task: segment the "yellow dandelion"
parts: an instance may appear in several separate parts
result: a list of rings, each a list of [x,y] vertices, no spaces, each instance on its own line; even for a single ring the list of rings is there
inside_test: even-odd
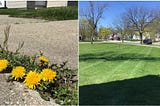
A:
[[[40,56],[39,59],[40,60],[44,62],[49,62],[48,58],[47,58],[44,56]]]
[[[26,86],[32,89],[33,89],[37,88],[35,86],[39,84],[40,84],[41,77],[40,76],[38,73],[31,71],[27,74],[27,75],[24,82]]]
[[[53,82],[53,80],[54,80],[56,76],[56,72],[50,69],[46,68],[45,70],[44,68],[40,74],[42,78],[42,80],[46,81]]]
[[[4,59],[0,60],[0,72],[1,72],[5,69],[6,69],[8,64],[9,64],[8,60]]]
[[[25,75],[25,71],[26,71],[24,67],[20,66],[15,67],[12,71],[12,77],[16,78],[15,79],[15,80],[19,78],[21,78]]]

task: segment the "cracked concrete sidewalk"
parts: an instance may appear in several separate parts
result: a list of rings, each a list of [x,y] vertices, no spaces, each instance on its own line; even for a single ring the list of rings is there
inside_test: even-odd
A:
[[[11,25],[9,41],[9,48],[12,52],[13,51],[17,48],[19,42],[25,41],[24,42],[24,47],[19,51],[22,53],[29,55],[39,54],[39,51],[42,51],[45,56],[49,58],[49,60],[53,63],[61,63],[66,60],[68,60],[68,67],[72,69],[78,69],[78,20],[56,21],[49,21],[37,19],[33,19],[19,18],[8,17],[7,15],[0,15],[0,42],[1,44],[4,39],[4,30],[7,25]],[[25,88],[24,85],[18,82],[9,83],[5,81],[7,74],[0,74],[0,105],[53,105],[58,105],[56,104],[55,104],[54,100],[49,101],[45,101],[41,99],[39,95],[36,91]]]

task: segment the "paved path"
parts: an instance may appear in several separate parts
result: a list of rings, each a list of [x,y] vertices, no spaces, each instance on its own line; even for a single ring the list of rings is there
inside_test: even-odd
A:
[[[160,48],[160,42],[154,42],[153,44],[149,45],[144,44],[140,44],[140,41],[124,41],[124,44],[128,44],[133,45],[142,46],[153,47]],[[123,42],[121,41],[112,40],[114,41],[111,40],[107,40],[109,41],[96,42],[93,43],[117,43],[121,44]],[[91,43],[89,42],[79,42],[80,44],[87,43]]]
[[[154,42],[150,45],[142,44],[140,44],[140,41],[124,41],[125,44],[129,44],[141,46],[153,47],[160,48],[160,42]],[[112,41],[110,40],[106,42],[118,43],[122,43],[122,41],[114,41],[116,40]]]
[[[10,35],[9,42],[9,49],[13,51],[17,47],[18,43],[24,41],[24,46],[21,51],[28,55],[38,54],[40,50],[41,51],[45,54],[44,55],[48,57],[51,61],[52,62],[56,63],[60,63],[66,60],[68,60],[68,64],[69,68],[76,69],[78,69],[78,26],[78,21],[76,20],[62,21],[47,21],[35,19],[31,19],[15,18],[0,15],[0,44],[4,38],[4,30],[7,25],[11,25]]]

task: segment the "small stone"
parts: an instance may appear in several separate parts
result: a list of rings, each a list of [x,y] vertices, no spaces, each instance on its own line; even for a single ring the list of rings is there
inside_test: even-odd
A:
[[[27,105],[27,102],[25,100],[24,103],[25,104]]]
[[[13,105],[12,101],[11,103],[10,101],[10,105]]]
[[[11,91],[11,93],[15,91],[11,90],[10,93]]]
[[[18,100],[16,103],[17,104],[19,104]]]
[[[7,101],[4,102],[6,103],[4,104],[9,105],[9,102]]]

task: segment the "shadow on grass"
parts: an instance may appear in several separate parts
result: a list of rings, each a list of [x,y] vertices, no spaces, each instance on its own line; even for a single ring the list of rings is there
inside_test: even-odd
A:
[[[154,61],[160,61],[160,58],[159,57],[145,56],[144,54],[132,53],[122,53],[122,54],[115,52],[104,52],[102,53],[87,54],[82,54],[78,57],[80,57],[79,59],[80,63],[82,61],[89,61],[98,60],[111,61],[126,60],[136,60],[134,61],[139,60]]]
[[[98,105],[141,105],[150,104],[155,105],[160,104],[160,77],[158,76],[153,75],[149,75],[147,76],[142,77],[138,78],[130,79],[120,81],[116,81],[107,83],[97,84],[92,85],[80,86],[79,91],[80,92],[79,97],[79,104],[82,105],[93,105],[91,104]]]

